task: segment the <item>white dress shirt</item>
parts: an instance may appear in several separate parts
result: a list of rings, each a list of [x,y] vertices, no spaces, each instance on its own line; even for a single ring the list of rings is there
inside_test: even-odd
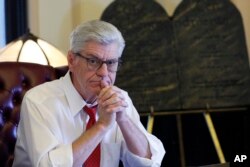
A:
[[[72,144],[85,130],[88,119],[88,115],[81,109],[86,105],[86,103],[74,87],[71,81],[69,71],[65,76],[57,80],[45,83],[29,90],[24,97],[21,108],[20,121],[17,132],[17,140],[15,150],[14,167],[63,167],[69,167],[73,166],[73,159]],[[152,155],[151,159],[142,158],[130,152],[127,147],[122,134],[117,124],[114,125],[110,131],[106,134],[101,143],[101,167],[118,167],[119,163],[119,160],[122,160],[125,167],[159,167],[163,158],[165,151],[161,141],[154,136],[148,133],[140,122],[138,113],[127,93],[128,92],[122,91],[128,104],[126,111],[128,115],[133,121],[145,134],[149,143]]]

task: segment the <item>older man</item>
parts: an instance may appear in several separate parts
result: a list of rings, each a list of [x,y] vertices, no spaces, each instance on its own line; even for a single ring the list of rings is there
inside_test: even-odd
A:
[[[67,56],[69,69],[68,73],[60,79],[40,85],[27,92],[22,103],[20,124],[18,128],[17,141],[15,149],[15,157],[13,166],[27,166],[42,167],[57,166],[68,167],[72,166],[97,167],[118,167],[120,159],[125,166],[132,167],[159,167],[165,153],[163,146],[159,139],[147,132],[140,121],[138,113],[133,105],[131,100],[126,92],[114,85],[117,71],[120,65],[120,60],[125,44],[124,40],[119,30],[111,24],[103,21],[95,20],[80,24],[71,34],[70,45],[70,49]]]

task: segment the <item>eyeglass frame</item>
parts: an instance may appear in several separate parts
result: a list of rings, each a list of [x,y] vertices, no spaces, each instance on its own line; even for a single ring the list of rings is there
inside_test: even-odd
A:
[[[107,65],[107,70],[110,72],[117,72],[119,70],[122,63],[122,62],[121,58],[115,59],[111,59],[104,61],[96,57],[92,57],[92,58],[87,57],[82,54],[78,52],[74,53],[73,54],[81,58],[86,60],[87,65],[88,69],[92,71],[96,71],[100,69],[104,63],[105,64]],[[114,63],[118,63],[117,66],[116,70],[111,70],[109,69],[110,65],[109,63],[111,62]],[[91,65],[91,61],[93,60],[99,62],[98,64],[99,64],[97,68],[96,66],[94,70],[93,65]],[[92,66],[93,69],[90,69],[92,68],[88,66]]]

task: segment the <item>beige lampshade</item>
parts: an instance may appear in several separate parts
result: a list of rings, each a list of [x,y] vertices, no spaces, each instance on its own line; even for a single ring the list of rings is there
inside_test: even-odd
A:
[[[28,32],[28,33],[22,36],[16,40],[10,43],[0,50],[0,62],[28,62],[46,65],[50,65],[54,67],[57,67],[67,65],[67,60],[65,55],[60,51],[52,45]]]

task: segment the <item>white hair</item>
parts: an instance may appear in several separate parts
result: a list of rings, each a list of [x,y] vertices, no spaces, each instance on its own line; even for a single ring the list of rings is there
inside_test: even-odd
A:
[[[125,47],[125,41],[120,31],[113,25],[107,22],[99,20],[93,20],[91,21],[85,22],[76,27],[72,32],[70,36],[70,50],[75,53],[82,51],[84,47],[85,43],[89,42],[90,41],[94,41],[103,44],[107,45],[105,44],[117,43],[118,45],[120,57]]]

